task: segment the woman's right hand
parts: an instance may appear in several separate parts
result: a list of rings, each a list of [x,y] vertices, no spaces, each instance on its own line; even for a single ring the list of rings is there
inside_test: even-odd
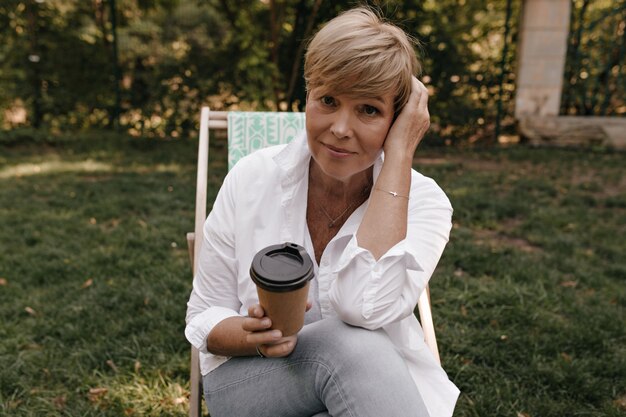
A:
[[[423,83],[413,76],[411,93],[407,102],[392,125],[387,135],[383,148],[385,155],[385,162],[390,156],[401,155],[409,155],[412,161],[415,151],[428,130],[430,126],[430,117],[428,109],[428,90]]]
[[[283,337],[281,330],[270,330],[271,324],[270,318],[266,316],[264,310],[258,303],[249,307],[248,312],[248,316],[242,322],[242,329],[247,332],[246,341],[251,344],[255,345],[262,354],[267,357],[284,357],[289,355],[293,350],[297,342],[297,335]],[[307,310],[311,307],[307,304]]]

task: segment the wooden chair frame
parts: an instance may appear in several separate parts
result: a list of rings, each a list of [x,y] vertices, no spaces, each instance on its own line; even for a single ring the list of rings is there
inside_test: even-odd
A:
[[[211,129],[218,130],[227,130],[228,126],[227,117],[229,112],[221,111],[210,111],[209,107],[202,107],[201,112],[198,153],[197,179],[194,232],[187,233],[186,237],[193,276],[194,277],[203,238],[195,239],[195,236],[202,236],[204,223],[206,219],[209,146],[209,133]],[[418,299],[418,310],[426,344],[440,364],[440,359],[432,317],[429,286],[427,286]],[[190,408],[189,413],[190,417],[200,417],[202,408],[202,392],[198,350],[192,346],[191,351],[190,391]]]

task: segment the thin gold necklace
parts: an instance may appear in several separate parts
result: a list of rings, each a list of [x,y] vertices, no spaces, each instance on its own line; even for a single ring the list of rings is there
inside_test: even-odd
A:
[[[361,201],[363,197],[367,197],[367,195],[371,189],[371,185],[364,188],[361,192],[360,198],[354,201],[346,207],[346,209],[340,214],[337,217],[333,218],[322,205],[319,206],[322,213],[326,216],[329,221],[327,225],[329,229],[334,228],[337,223],[350,209],[354,207],[357,202]]]
[[[328,227],[329,229],[334,227],[337,222],[354,206],[355,202],[352,202],[340,215],[333,219],[322,205],[320,205],[320,208],[324,215],[328,218],[329,222],[328,223]]]

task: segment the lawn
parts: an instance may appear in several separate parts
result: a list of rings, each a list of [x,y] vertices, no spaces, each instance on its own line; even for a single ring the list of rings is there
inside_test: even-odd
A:
[[[0,146],[0,416],[185,416],[188,408],[188,368],[189,346],[183,336],[186,301],[192,284],[184,235],[193,228],[196,140],[159,141],[90,134],[81,139],[62,140],[52,144]],[[446,190],[455,208],[454,226],[450,243],[431,282],[434,317],[444,368],[462,391],[455,416],[512,416],[516,417],[619,416],[626,414],[626,182],[624,175],[626,155],[604,151],[516,148],[469,150],[428,148],[420,149],[414,162],[417,169],[434,178]],[[211,150],[213,169],[208,200],[213,199],[225,170],[224,146],[218,142]]]

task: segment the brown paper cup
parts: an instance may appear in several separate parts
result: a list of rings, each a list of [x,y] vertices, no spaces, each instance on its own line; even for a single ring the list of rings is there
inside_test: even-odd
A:
[[[271,329],[276,329],[281,331],[284,336],[290,336],[296,334],[303,326],[309,287],[309,282],[304,287],[290,292],[273,292],[267,291],[259,287],[257,289],[260,304],[263,308],[267,316],[271,319],[272,323]]]
[[[271,328],[281,330],[283,336],[289,336],[297,333],[303,326],[310,281],[314,276],[314,269],[312,260],[303,247],[296,244],[287,242],[287,243],[269,246],[256,253],[250,269],[250,277],[256,285],[260,304],[264,309],[265,313],[272,321]]]

